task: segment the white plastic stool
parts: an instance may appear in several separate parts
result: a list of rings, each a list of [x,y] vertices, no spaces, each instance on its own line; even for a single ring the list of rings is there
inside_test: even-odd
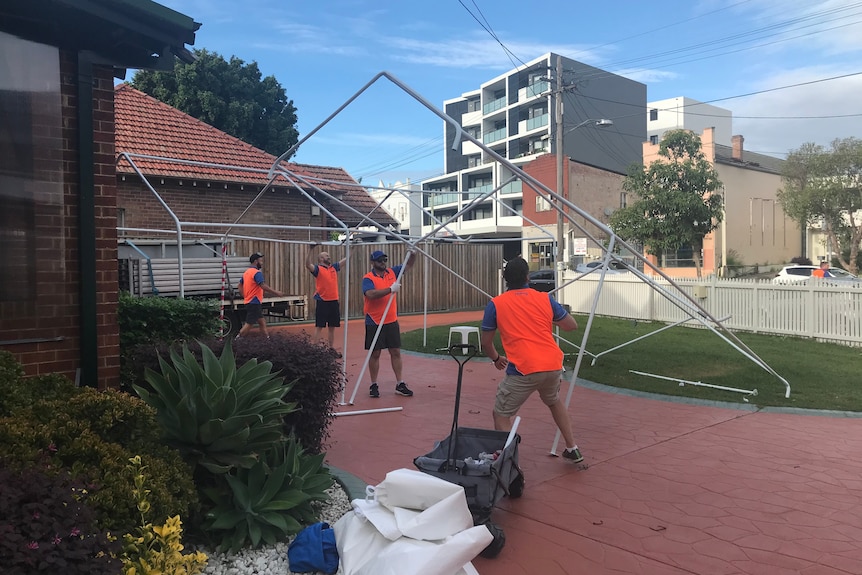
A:
[[[479,328],[472,326],[453,326],[455,327],[450,327],[447,347],[451,347],[451,341],[453,333],[460,333],[461,340],[461,344],[469,344],[469,334],[475,333],[477,337],[478,351],[481,352],[481,340]],[[466,355],[468,351],[464,348],[462,348],[462,354]]]

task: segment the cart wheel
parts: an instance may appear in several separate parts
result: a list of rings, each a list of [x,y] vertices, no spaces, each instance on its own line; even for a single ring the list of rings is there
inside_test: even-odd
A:
[[[485,558],[494,558],[498,556],[505,544],[505,535],[502,528],[490,522],[485,523],[485,526],[493,536],[493,540],[479,555]]]
[[[523,473],[519,473],[518,476],[513,479],[509,486],[509,492],[508,494],[510,498],[518,498],[522,496],[525,484],[525,478]]]

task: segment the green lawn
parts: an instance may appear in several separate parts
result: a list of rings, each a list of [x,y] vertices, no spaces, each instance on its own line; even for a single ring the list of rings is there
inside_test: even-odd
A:
[[[601,384],[668,395],[742,403],[745,396],[752,405],[777,406],[862,412],[862,349],[797,338],[743,333],[736,334],[748,347],[791,384],[790,398],[784,398],[785,386],[781,381],[758,366],[709,330],[679,326],[666,330],[603,356],[591,367],[591,356],[585,355],[578,377]],[[594,355],[664,327],[663,323],[648,323],[612,318],[595,317],[586,350]],[[403,334],[402,349],[428,353],[446,353],[435,351],[446,346],[449,326],[428,328],[428,346],[422,347],[423,331],[417,330]],[[630,370],[721,386],[758,391],[756,396],[690,385],[633,374]],[[576,315],[579,331],[562,334],[579,346],[587,318]],[[575,347],[563,344],[567,368],[574,367],[577,351]],[[502,350],[498,336],[497,348]]]

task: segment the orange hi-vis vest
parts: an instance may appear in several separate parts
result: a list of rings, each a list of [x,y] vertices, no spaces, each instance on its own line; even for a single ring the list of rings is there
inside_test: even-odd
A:
[[[255,267],[249,267],[243,274],[242,278],[243,294],[245,303],[262,303],[264,295],[264,291],[261,285],[256,282],[254,277],[262,271]]]
[[[339,299],[337,270],[335,265],[325,266],[317,265],[316,287],[315,299],[319,299],[323,301],[335,301]]]
[[[531,289],[513,289],[493,298],[496,313],[497,325],[507,357],[523,375],[539,372],[558,370],[562,369],[564,354],[557,344],[553,335],[553,311],[548,294]]]
[[[375,325],[388,324],[397,321],[397,294],[393,294],[375,299],[364,297],[364,313],[371,318]],[[385,289],[390,287],[395,281],[397,276],[391,267],[387,269],[383,277],[378,276],[372,271],[365,275],[363,279],[370,279],[374,285],[374,289]],[[394,299],[384,319],[383,314],[390,297]]]

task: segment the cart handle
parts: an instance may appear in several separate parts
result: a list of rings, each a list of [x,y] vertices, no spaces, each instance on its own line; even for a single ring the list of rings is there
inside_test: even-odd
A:
[[[476,345],[464,343],[462,344],[453,344],[446,348],[439,348],[435,350],[439,352],[445,351],[461,365],[465,364],[469,360],[477,355],[478,349]],[[459,351],[462,355],[456,355]]]

